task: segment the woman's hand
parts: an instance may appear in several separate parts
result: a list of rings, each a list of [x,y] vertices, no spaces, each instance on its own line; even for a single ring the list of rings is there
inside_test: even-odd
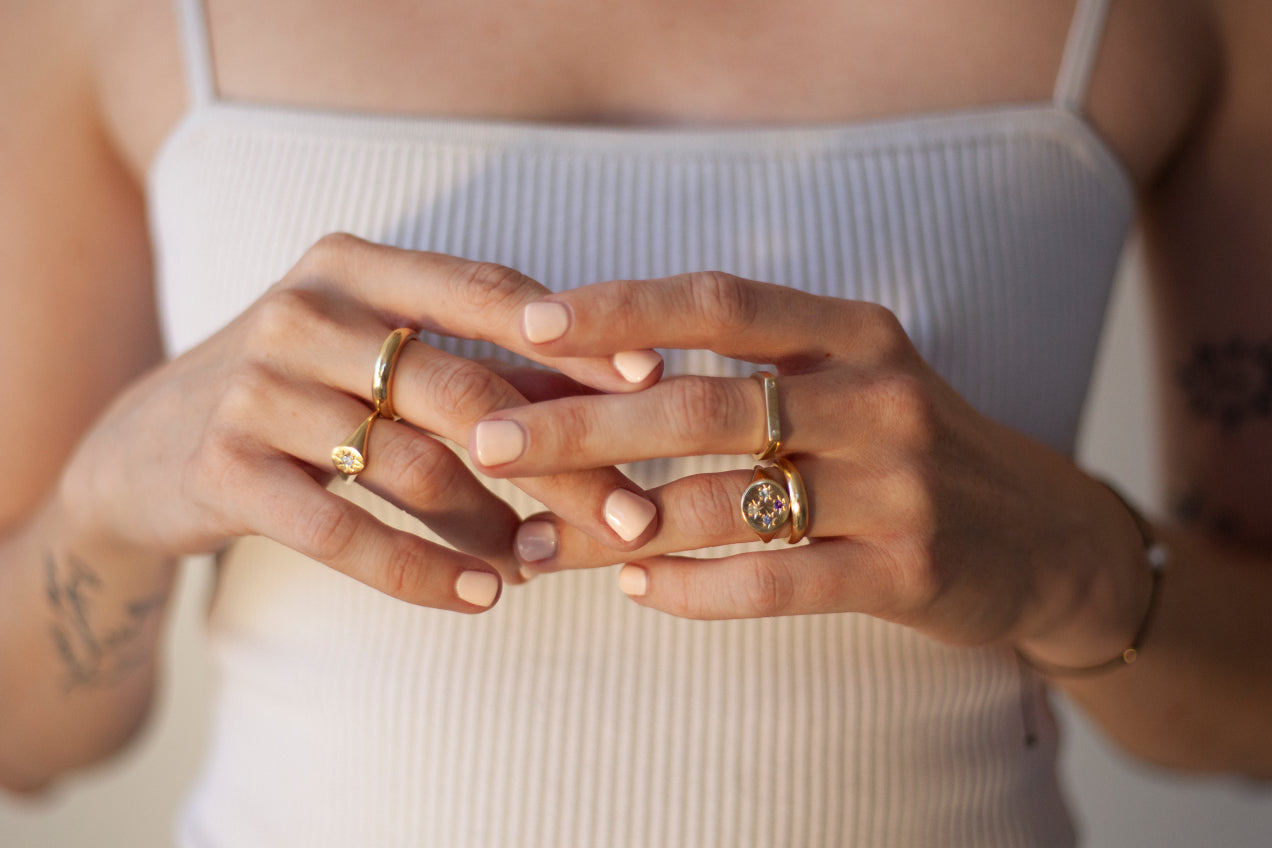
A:
[[[523,396],[489,368],[413,341],[403,347],[392,387],[399,422],[381,417],[371,427],[367,466],[359,482],[434,528],[456,551],[388,527],[354,504],[324,488],[333,475],[330,451],[369,416],[372,367],[383,339],[398,325],[488,341],[552,364],[518,330],[522,308],[549,293],[543,286],[507,268],[380,246],[338,234],[319,241],[286,277],[230,325],[190,352],[158,368],[120,397],[80,446],[64,477],[60,495],[82,538],[120,550],[172,555],[214,550],[235,536],[264,535],[389,594],[419,604],[473,613],[494,603],[503,578],[519,580],[511,549],[519,517],[472,475],[459,458],[432,434],[462,441],[475,420],[491,412],[527,402]],[[593,507],[620,487],[639,499],[638,489],[610,467],[515,481],[520,487],[602,542],[628,548]],[[656,375],[630,382],[605,358],[581,358],[558,363],[574,380],[608,391],[626,391],[647,385]]]
[[[694,475],[650,491],[661,525],[647,544],[625,554],[606,547],[553,514],[531,518],[520,529],[518,551],[534,573],[627,562],[620,583],[641,604],[696,619],[858,611],[903,623],[947,642],[970,644],[1028,640],[1052,661],[1076,664],[1118,653],[1134,628],[1148,592],[1147,573],[1140,570],[1137,527],[1112,495],[1056,453],[978,414],[922,361],[894,316],[878,305],[824,298],[714,272],[646,282],[609,282],[550,296],[530,306],[527,321],[558,310],[559,338],[535,337],[542,356],[593,358],[632,348],[707,348],[733,358],[777,365],[783,451],[803,475],[811,506],[810,545],[793,547],[778,539],[767,550],[711,560],[670,557],[667,553],[757,540],[740,516],[739,499],[752,471]],[[765,444],[763,390],[756,379],[672,377],[642,392],[565,398],[491,413],[472,431],[469,452],[480,451],[485,433],[515,426],[524,434],[525,450],[513,460],[483,470],[494,477],[551,474],[656,457],[753,453]]]

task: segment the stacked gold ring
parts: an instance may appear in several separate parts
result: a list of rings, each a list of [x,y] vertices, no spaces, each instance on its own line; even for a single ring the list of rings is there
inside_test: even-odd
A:
[[[743,518],[748,527],[755,532],[764,543],[768,543],[789,526],[788,542],[795,545],[805,537],[809,522],[809,499],[801,476],[792,462],[784,456],[778,456],[782,440],[780,414],[775,375],[767,371],[760,371],[751,375],[762,387],[764,399],[765,444],[754,454],[754,458],[761,461],[773,459],[774,465],[756,465],[750,482],[742,494],[740,505]]]
[[[331,454],[331,461],[338,474],[348,482],[352,482],[365,468],[369,458],[368,448],[370,429],[376,419],[382,417],[392,420],[400,420],[393,404],[391,394],[392,382],[399,358],[406,343],[416,337],[416,331],[408,328],[399,328],[390,333],[381,346],[373,371],[372,390],[373,411],[346,440],[334,447]]]

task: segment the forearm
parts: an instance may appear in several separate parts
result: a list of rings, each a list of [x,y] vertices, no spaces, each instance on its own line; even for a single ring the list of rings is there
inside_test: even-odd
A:
[[[1158,527],[1156,532],[1170,549],[1170,560],[1161,585],[1156,613],[1136,662],[1093,677],[1053,677],[1053,681],[1119,744],[1136,756],[1161,765],[1197,771],[1231,771],[1265,779],[1272,778],[1272,618],[1267,609],[1267,599],[1272,597],[1272,553],[1221,543],[1198,531]]]
[[[74,531],[64,509],[53,500],[28,522],[14,529],[0,544],[0,785],[14,791],[35,791],[70,768],[100,759],[121,747],[140,726],[148,710],[155,684],[164,618],[176,569],[170,561],[109,548]]]

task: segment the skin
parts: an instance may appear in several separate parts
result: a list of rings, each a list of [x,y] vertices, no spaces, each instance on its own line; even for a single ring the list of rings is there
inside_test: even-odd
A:
[[[0,783],[21,792],[119,748],[140,724],[149,703],[175,556],[215,549],[237,535],[262,532],[406,601],[477,613],[455,593],[461,572],[516,577],[515,518],[424,430],[467,444],[478,420],[518,420],[529,440],[524,454],[485,472],[511,478],[548,506],[559,553],[530,565],[535,572],[633,561],[645,577],[639,603],[675,614],[714,618],[858,609],[958,644],[1014,644],[1041,660],[1077,666],[1120,652],[1146,604],[1148,585],[1135,526],[1119,502],[1064,458],[977,415],[921,361],[892,317],[878,307],[817,298],[709,273],[676,278],[640,289],[620,280],[550,297],[571,316],[565,336],[536,344],[523,335],[522,310],[548,293],[515,271],[329,237],[239,319],[184,357],[161,361],[140,185],[160,143],[186,107],[167,0],[121,0],[83,13],[76,4],[6,2],[0,49],[0,112],[23,117],[0,132],[0,254],[9,270],[8,304],[24,317],[4,334],[0,395],[39,399],[32,413],[0,420],[3,443],[22,445],[0,498]],[[554,121],[729,124],[845,121],[1048,98],[1072,7],[1068,0],[872,3],[592,3],[386,2],[371,19],[352,4],[211,0],[219,90],[230,98],[376,111]],[[1272,591],[1264,527],[1271,526],[1269,417],[1252,404],[1238,424],[1197,411],[1196,385],[1175,379],[1183,368],[1214,376],[1198,346],[1236,338],[1254,347],[1272,337],[1266,222],[1272,219],[1272,163],[1264,153],[1272,128],[1261,48],[1272,29],[1261,3],[1126,0],[1113,13],[1087,106],[1092,123],[1127,167],[1141,196],[1157,314],[1169,481],[1237,530],[1219,539],[1212,519],[1157,528],[1176,551],[1149,652],[1112,676],[1062,683],[1119,742],[1146,759],[1188,768],[1272,774],[1267,715],[1272,637],[1263,608]],[[749,474],[682,480],[648,493],[660,517],[628,544],[603,523],[603,502],[615,488],[636,489],[611,464],[657,454],[746,453],[756,449],[761,396],[753,381],[622,379],[610,356],[656,346],[708,348],[781,366],[782,411],[814,504],[813,544],[688,569],[669,553],[750,537],[733,506]],[[403,423],[377,422],[365,484],[437,527],[456,552],[390,530],[325,490],[327,446],[367,413],[366,368],[387,331],[404,324],[491,340],[565,374],[548,380],[456,360],[414,342],[405,349],[395,385]],[[816,349],[786,349],[767,328],[771,320],[823,341]],[[585,424],[570,443],[552,441],[561,415]],[[457,508],[441,509],[439,479],[465,492]],[[847,407],[860,424],[848,432],[825,426]],[[865,441],[885,459],[861,474]],[[694,415],[708,400],[730,410],[727,416]],[[419,312],[421,287],[439,306]],[[609,396],[566,397],[585,386]]]

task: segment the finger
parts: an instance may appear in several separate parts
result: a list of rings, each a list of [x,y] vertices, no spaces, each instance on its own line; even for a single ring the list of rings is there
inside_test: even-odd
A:
[[[262,461],[238,472],[243,475],[240,521],[252,532],[272,539],[388,595],[418,605],[469,613],[484,611],[496,602],[503,586],[497,574],[481,560],[428,541],[413,534],[388,527],[352,503],[323,489],[295,463],[280,456],[272,461]]]
[[[646,543],[626,553],[601,545],[554,514],[544,513],[525,518],[516,535],[516,555],[531,574],[610,565],[673,553],[758,541],[758,535],[746,524],[741,511],[741,496],[752,479],[753,471],[741,470],[690,475],[645,492],[658,509],[659,527]],[[809,519],[805,536],[821,539],[843,536],[887,536],[898,528],[921,526],[927,513],[926,499],[915,481],[901,476],[888,476],[866,465],[804,457],[793,458],[804,484]],[[774,548],[787,546],[784,530],[772,544]]]
[[[697,272],[657,280],[604,282],[554,294],[525,307],[527,314],[547,310],[550,303],[569,314],[559,335],[536,342],[540,355],[593,357],[636,348],[708,349],[730,357],[758,363],[787,363],[791,369],[810,367],[853,352],[893,352],[896,345],[906,345],[905,334],[890,311],[873,304],[810,294],[786,287],[748,280],[717,272]]]
[[[466,445],[475,422],[493,412],[526,405],[526,398],[502,378],[476,362],[450,354],[417,340],[403,346],[391,386],[394,406],[405,422],[461,445]],[[586,470],[516,477],[512,481],[526,493],[605,544],[628,550],[648,535],[654,511],[626,497],[625,492],[641,500],[641,489],[612,467],[604,466]],[[383,339],[380,331],[364,327],[357,334],[348,331],[336,333],[316,348],[314,368],[322,379],[360,398],[370,398],[370,374]],[[472,455],[481,465],[499,465],[525,450],[519,431],[507,430],[488,434],[481,453]],[[613,510],[614,503],[626,508]]]
[[[449,447],[403,423],[378,418],[370,427],[366,467],[358,476],[359,483],[421,521],[458,550],[479,557],[497,568],[505,579],[520,582],[512,549],[519,516],[510,506],[490,492]],[[261,420],[287,422],[265,434],[272,447],[322,470],[324,481],[332,476],[331,448],[350,434],[370,412],[354,398],[309,383],[307,388],[266,375],[250,393],[253,414]]]
[[[541,367],[516,365],[493,359],[483,359],[478,362],[509,383],[521,395],[532,404],[560,398],[600,394],[596,390],[556,371],[548,370]]]
[[[887,609],[894,592],[888,573],[888,557],[878,549],[853,540],[842,539],[805,546],[748,553],[713,559],[662,556],[625,565],[619,575],[619,588],[639,604],[685,618],[713,620],[827,613],[870,612]]]
[[[573,357],[561,360],[545,355],[523,333],[524,308],[551,293],[546,287],[516,270],[491,263],[474,262],[443,254],[407,250],[368,242],[345,233],[327,236],[309,250],[290,276],[301,287],[350,295],[371,311],[395,323],[447,336],[487,341],[570,374],[581,382],[608,391],[632,391],[656,380],[655,367],[662,359],[650,351],[632,352],[615,360],[610,350],[602,357]],[[629,362],[640,359],[644,364],[633,370]]]
[[[493,453],[482,449],[484,439],[515,425],[523,435],[525,447],[519,454],[495,466],[483,465],[483,470],[494,476],[524,476],[614,465],[652,458],[723,454],[748,454],[758,451],[766,442],[764,390],[759,382],[748,378],[671,377],[638,394],[578,396],[501,409],[473,427],[468,443],[470,455],[481,457]],[[851,434],[844,432],[843,421],[862,422],[865,410],[854,409],[861,397],[851,391],[829,392],[821,375],[794,376],[777,381],[783,450],[790,452],[812,451],[828,443],[849,444]]]

